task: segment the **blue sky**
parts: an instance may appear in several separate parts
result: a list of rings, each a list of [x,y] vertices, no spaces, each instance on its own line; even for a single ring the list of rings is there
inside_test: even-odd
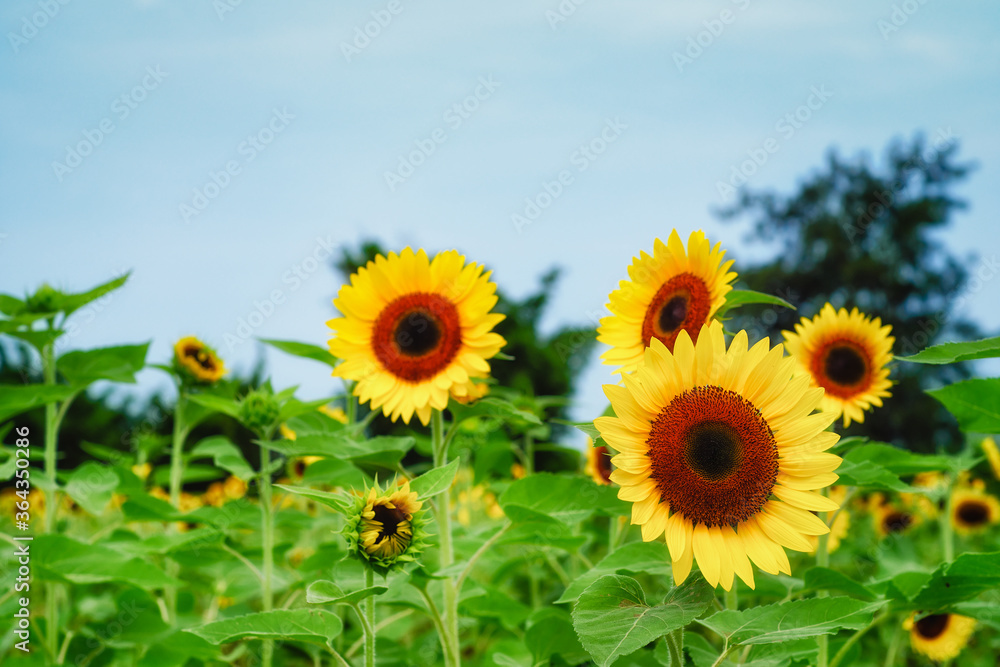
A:
[[[700,3],[633,1],[468,2],[266,3],[260,0],[98,3],[8,0],[0,8],[0,199],[0,291],[22,293],[45,280],[65,289],[82,289],[132,269],[130,285],[91,311],[67,345],[80,348],[153,339],[151,359],[163,362],[176,338],[194,333],[217,346],[232,367],[248,369],[263,350],[252,341],[233,343],[246,320],[254,335],[324,343],[337,282],[319,262],[330,247],[375,236],[391,247],[457,248],[493,269],[496,281],[512,295],[526,295],[553,264],[566,270],[546,325],[593,320],[633,256],[676,227],[683,234],[701,227],[740,263],[766,257],[766,249],[744,246],[742,228],[721,224],[711,212],[722,203],[717,184],[766,145],[772,150],[750,178],[751,187],[788,190],[834,146],[843,154],[879,153],[889,140],[919,131],[960,140],[962,157],[980,165],[959,193],[971,202],[942,240],[956,253],[996,254],[1000,205],[1000,76],[1000,5],[985,1],[948,4],[941,1],[809,3],[718,0]],[[320,396],[338,387],[321,366],[266,352],[277,386],[300,384],[305,396]],[[999,330],[998,281],[986,280],[964,307],[990,331]],[[576,416],[589,418],[604,407],[599,385],[610,378],[596,363],[586,373]],[[526,216],[527,199],[547,204],[528,225],[514,225],[512,215]],[[148,389],[167,385],[163,376],[150,370],[141,380]]]

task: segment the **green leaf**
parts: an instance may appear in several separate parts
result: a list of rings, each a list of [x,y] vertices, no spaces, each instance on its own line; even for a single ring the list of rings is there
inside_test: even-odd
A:
[[[642,573],[665,577],[671,574],[669,553],[665,542],[633,542],[624,545],[606,556],[591,569],[583,573],[568,586],[556,603],[564,603],[576,601],[583,592],[601,576],[626,572],[633,573]]]
[[[264,343],[272,346],[282,351],[292,355],[321,362],[331,367],[335,367],[339,360],[330,353],[328,349],[312,344],[295,341],[268,339],[259,339]]]
[[[620,656],[629,655],[660,637],[685,626],[699,616],[712,602],[715,593],[701,577],[690,577],[680,586],[672,589],[662,604],[654,606],[648,605],[643,590],[635,579],[619,575],[604,575],[584,591],[572,613],[573,625],[582,644],[600,667],[604,667]]]
[[[876,464],[895,475],[912,475],[917,473],[947,470],[964,470],[959,465],[965,465],[963,461],[952,456],[930,455],[919,454],[883,443],[876,442],[861,445],[852,449],[844,455],[844,460],[862,467],[872,464]],[[861,473],[853,468],[848,468],[853,472]],[[840,475],[840,467],[836,472]]]
[[[447,490],[451,485],[459,469],[460,459],[455,459],[448,464],[430,470],[410,482],[410,489],[418,494],[421,499],[431,498]]]
[[[582,646],[573,629],[571,618],[568,613],[548,608],[543,617],[533,622],[525,633],[524,639],[526,647],[532,652],[533,664],[549,664],[551,657],[558,655],[567,665],[577,665],[589,660],[589,656]]]
[[[90,461],[76,468],[69,476],[66,485],[65,490],[72,499],[91,515],[98,516],[102,513],[111,500],[113,492],[117,489],[119,482],[119,476],[109,467]]]
[[[0,423],[5,421],[17,415],[45,405],[45,404],[59,402],[77,393],[78,389],[64,385],[44,385],[40,384],[18,385],[12,385],[0,384]]]
[[[57,301],[57,308],[63,311],[67,316],[87,304],[123,286],[131,275],[131,271],[120,277],[112,280],[84,292],[62,295],[62,298]]]
[[[294,418],[300,415],[316,412],[320,407],[329,403],[332,399],[330,398],[318,399],[311,401],[300,401],[297,399],[291,398],[284,403],[281,407],[278,420],[283,422],[289,419]]]
[[[307,602],[313,604],[341,604],[354,605],[368,597],[380,595],[388,591],[388,586],[373,586],[347,593],[331,581],[321,580],[311,583],[308,587],[306,593]]]
[[[465,614],[479,618],[497,618],[507,629],[512,630],[521,625],[531,613],[531,609],[498,589],[491,587],[480,587],[478,591],[473,591],[464,595],[460,603],[461,611]]]
[[[139,558],[130,558],[116,550],[99,545],[86,544],[58,534],[48,534],[35,537],[31,547],[33,555],[32,564],[43,579],[66,582],[83,585],[116,581],[126,582],[144,589],[162,588],[171,585],[180,585],[181,582],[168,576],[151,563]]]
[[[940,344],[926,348],[918,353],[910,356],[896,357],[899,361],[937,365],[989,358],[1000,357],[1000,336],[975,341],[963,342],[951,342]]]
[[[189,453],[188,458],[192,460],[209,457],[213,458],[214,465],[223,469],[242,480],[247,481],[256,474],[244,457],[240,449],[227,438],[223,436],[211,436],[200,441]]]
[[[135,383],[135,374],[144,367],[149,345],[149,344],[108,347],[89,350],[75,350],[62,355],[56,362],[57,368],[70,383],[80,388],[98,380],[105,380],[124,383]]]
[[[395,471],[403,457],[415,444],[414,437],[401,437],[381,436],[359,442],[352,439],[345,433],[342,434],[305,436],[292,440],[284,440],[262,443],[263,446],[281,453],[288,457],[319,456],[352,461],[357,465],[365,465],[384,468]]]
[[[239,415],[239,404],[233,399],[213,394],[203,393],[197,393],[186,396],[189,402],[207,409],[224,414],[237,419]]]
[[[520,420],[537,425],[542,425],[541,421],[535,414],[520,409],[509,401],[498,397],[489,396],[468,404],[463,404],[453,400],[449,401],[448,409],[451,413],[455,423],[476,417],[483,417],[497,419],[504,422]]]
[[[965,432],[986,433],[1000,433],[1000,378],[989,379],[969,379],[926,392],[943,404],[958,420],[960,428]]]
[[[8,294],[4,294],[0,293],[0,313],[10,316],[16,315],[23,311],[25,304],[23,300]]]
[[[247,638],[291,640],[326,645],[329,640],[339,635],[342,630],[341,620],[336,614],[320,609],[284,609],[255,613],[222,620],[186,630],[213,644],[224,644]]]
[[[869,602],[874,601],[877,597],[873,591],[865,586],[855,581],[846,575],[829,568],[816,566],[806,571],[804,577],[804,585],[807,590],[827,590],[844,593],[856,598]]]
[[[838,484],[887,491],[902,492],[918,492],[919,490],[901,481],[899,477],[880,464],[870,461],[856,462],[845,458],[835,472],[839,477]]]
[[[292,486],[276,484],[274,488],[279,488],[291,493],[312,499],[340,513],[345,514],[349,512],[353,507],[353,503],[347,498],[341,494],[332,493],[304,487]]]
[[[1000,587],[1000,552],[993,553],[968,553],[960,555],[953,562],[940,565],[933,573],[928,581],[916,594],[911,601],[915,608],[926,610],[939,610],[954,604],[971,599],[986,591]]]
[[[739,307],[752,304],[767,304],[780,306],[795,310],[795,306],[780,298],[775,296],[750,290],[731,290],[726,296],[726,301],[716,313],[716,317],[720,318],[727,314],[729,310]]]
[[[601,487],[591,480],[577,475],[556,475],[548,473],[540,473],[526,477],[512,483],[500,496],[499,503],[506,513],[511,516],[510,508],[521,507],[550,516],[569,524],[576,523],[593,515],[598,510],[607,511],[616,507],[625,508],[625,503],[617,499],[614,490],[609,487]]]
[[[830,597],[797,600],[764,606],[755,607],[741,611],[722,611],[698,622],[728,640],[731,645],[783,642],[826,634],[833,634],[844,628],[857,630],[870,624],[875,611],[884,605],[885,601],[867,603],[846,597]]]
[[[579,549],[588,539],[582,535],[575,535],[571,527],[556,519],[528,509],[514,506],[508,509],[510,518],[515,524],[498,540],[497,545],[527,545],[533,548],[557,548],[572,553]]]

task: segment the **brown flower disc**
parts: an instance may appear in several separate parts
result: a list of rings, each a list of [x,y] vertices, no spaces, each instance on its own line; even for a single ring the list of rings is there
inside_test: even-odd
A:
[[[462,344],[460,323],[457,309],[452,303],[438,294],[426,293],[411,293],[398,298],[386,306],[379,315],[373,328],[371,344],[376,356],[386,369],[398,378],[415,383],[432,378],[447,367],[457,354]]]
[[[647,343],[654,337],[661,340],[671,351],[678,334],[683,330],[687,331],[693,342],[696,342],[698,333],[707,320],[711,306],[711,296],[704,281],[688,272],[673,277],[661,286],[647,308],[642,327],[643,341]]]

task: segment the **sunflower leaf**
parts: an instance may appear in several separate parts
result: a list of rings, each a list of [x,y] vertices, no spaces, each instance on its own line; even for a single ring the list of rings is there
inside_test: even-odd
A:
[[[303,358],[315,360],[332,367],[336,366],[339,360],[335,357],[325,348],[313,344],[287,340],[265,339],[258,339],[262,342],[289,354]]]
[[[958,556],[954,562],[941,564],[932,574],[930,578],[910,600],[914,608],[929,610],[939,610],[951,605],[971,599],[986,591],[1000,587],[1000,552],[992,553],[966,553]]]
[[[836,471],[839,477],[838,484],[885,491],[906,492],[918,492],[920,490],[901,481],[899,477],[891,472],[883,466],[870,460],[860,462],[849,460],[846,456]]]
[[[725,302],[719,309],[716,314],[716,318],[721,318],[728,313],[731,309],[747,305],[756,304],[767,304],[780,306],[795,310],[795,306],[784,300],[779,297],[751,290],[731,290],[726,296]]]
[[[342,622],[336,614],[325,610],[304,608],[298,609],[265,611],[226,619],[186,630],[213,644],[222,644],[248,638],[292,640],[325,645],[328,640],[340,634],[342,630]]]
[[[94,516],[99,516],[111,500],[113,493],[119,485],[119,478],[110,467],[93,461],[89,461],[74,470],[69,476],[65,489],[68,495],[87,512]]]
[[[223,469],[244,481],[251,479],[256,473],[243,456],[241,450],[225,436],[210,436],[200,441],[188,454],[188,458],[192,460],[211,457],[215,466]]]
[[[630,573],[641,573],[666,577],[671,573],[669,552],[664,542],[633,542],[624,545],[606,556],[591,569],[583,573],[568,586],[556,603],[574,602],[595,581],[605,574]]]
[[[694,621],[711,603],[715,593],[701,577],[691,577],[680,586],[672,589],[662,604],[650,606],[639,583],[634,578],[618,575],[606,575],[599,578],[583,592],[572,612],[573,626],[582,644],[600,667],[605,667],[619,657],[631,654],[659,638]]]
[[[751,608],[741,611],[729,610],[720,612],[697,622],[723,637],[732,645],[783,642],[826,634],[833,634],[844,628],[857,630],[870,624],[875,611],[885,605],[887,601],[865,602],[846,597],[830,597],[798,600]]]
[[[804,578],[805,588],[809,590],[827,590],[845,593],[853,597],[869,602],[873,601],[878,597],[873,591],[842,573],[825,567],[813,567],[805,572]]]
[[[919,454],[881,442],[871,442],[854,448],[844,455],[844,461],[860,466],[875,464],[882,467],[895,475],[909,475],[925,472],[948,470],[958,472],[966,469],[975,463],[974,459],[967,457]],[[855,468],[848,468],[849,471],[863,474]],[[842,472],[838,467],[837,474]]]
[[[291,486],[280,484],[274,484],[275,488],[279,488],[288,492],[303,496],[316,501],[334,510],[343,514],[347,514],[352,509],[352,505],[351,501],[341,494],[332,493],[304,487]]]
[[[567,612],[549,608],[532,617],[530,626],[525,634],[524,643],[533,655],[533,664],[548,664],[553,655],[561,656],[563,662],[570,665],[577,665],[588,661],[589,657],[573,630],[571,616]]]
[[[30,384],[28,385],[0,385],[0,423],[5,421],[17,415],[45,405],[63,400],[76,393],[79,389],[64,385],[52,385]]]
[[[343,604],[352,605],[374,595],[381,595],[389,590],[387,586],[373,586],[346,593],[332,581],[320,580],[312,583],[308,586],[306,594],[306,601],[311,604]]]
[[[234,418],[238,418],[240,409],[238,403],[234,400],[230,398],[213,394],[205,393],[194,393],[187,396],[189,402],[207,409],[227,415]]]
[[[548,473],[539,473],[515,481],[500,496],[499,503],[510,516],[508,508],[521,507],[550,516],[568,524],[576,523],[589,517],[599,510],[606,511],[627,508],[627,504],[617,499],[615,491],[609,487],[600,486],[589,479],[582,479],[577,475],[556,475]]]
[[[143,368],[150,343],[145,344],[109,347],[89,350],[75,350],[62,355],[56,362],[57,368],[71,384],[79,388],[86,386],[97,380],[107,380],[124,383],[135,383],[135,374]]]
[[[448,410],[452,413],[455,424],[476,417],[494,418],[504,422],[515,420],[522,420],[535,425],[542,425],[541,420],[533,413],[520,409],[509,401],[498,397],[489,396],[468,404],[463,404],[453,400],[449,401]]]
[[[981,379],[977,378],[958,382],[927,392],[945,406],[958,420],[960,428],[965,432],[988,433],[1000,433],[1000,378]]]
[[[417,493],[421,499],[427,499],[436,496],[450,487],[459,469],[460,459],[456,458],[448,464],[432,469],[411,481],[410,486],[411,490]]]
[[[895,356],[900,361],[937,365],[989,358],[1000,357],[1000,337],[993,337],[975,341],[944,343],[929,347],[913,355],[907,356]]]

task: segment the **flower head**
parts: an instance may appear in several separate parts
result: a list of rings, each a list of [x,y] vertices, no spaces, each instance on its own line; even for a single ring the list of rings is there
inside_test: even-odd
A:
[[[587,437],[585,473],[599,485],[611,485],[611,473],[613,469],[611,462],[611,454],[606,446],[599,446],[595,447],[592,440]]]
[[[178,340],[174,347],[174,365],[183,377],[201,383],[213,383],[221,379],[227,373],[224,365],[215,352],[196,337],[186,337]]]
[[[911,645],[915,652],[922,654],[934,661],[945,662],[951,660],[958,656],[968,643],[976,625],[975,619],[955,614],[942,613],[926,615],[918,620],[914,620],[916,615],[912,615],[903,623],[903,628],[910,632]]]
[[[956,488],[952,493],[952,511],[951,520],[956,532],[966,535],[984,532],[990,526],[1000,521],[1000,501],[995,497],[978,488]]]
[[[382,490],[377,483],[356,499],[354,509],[348,516],[343,533],[348,543],[348,552],[383,574],[393,568],[412,561],[425,547],[424,541],[426,520],[421,510],[423,504],[415,492],[411,492],[408,482]]]

